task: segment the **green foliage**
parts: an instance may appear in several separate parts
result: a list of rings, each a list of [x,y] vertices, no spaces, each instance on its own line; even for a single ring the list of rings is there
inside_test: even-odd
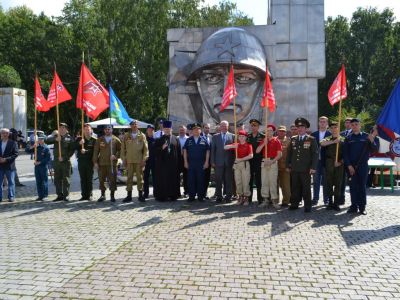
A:
[[[368,127],[375,122],[391,91],[400,73],[400,24],[394,21],[393,12],[388,9],[378,12],[376,8],[363,9],[359,8],[353,15],[350,21],[340,16],[334,19],[328,18],[326,25],[326,78],[319,83],[319,115],[336,116],[338,112],[338,105],[331,107],[326,96],[330,86],[339,72],[341,64],[344,63],[346,67],[348,98],[343,101],[343,108],[353,116],[361,114],[365,119],[363,124]]]
[[[47,93],[53,77],[54,62],[57,64],[57,71],[69,92],[74,98],[77,88],[82,52],[85,52],[85,62],[94,74],[104,85],[110,83],[132,117],[152,123],[157,117],[166,115],[168,92],[166,85],[168,69],[168,46],[166,35],[168,28],[243,25],[252,25],[252,20],[240,12],[236,12],[236,5],[226,1],[208,8],[202,0],[113,0],[70,0],[64,7],[62,16],[53,20],[43,15],[38,16],[24,6],[11,9],[5,13],[0,12],[0,64],[7,64],[13,66],[21,76],[22,82],[21,86],[28,90],[29,99],[33,98],[33,80],[35,73],[39,74],[44,93]],[[69,101],[60,105],[60,120],[68,122],[74,131],[79,128],[75,101]],[[55,111],[40,115],[41,128],[55,128]],[[28,101],[28,123],[32,124],[33,101]],[[100,118],[108,116],[106,111]]]
[[[0,66],[0,87],[13,87],[20,88],[21,86],[21,79],[18,73],[13,67],[8,65],[3,65],[5,66]]]

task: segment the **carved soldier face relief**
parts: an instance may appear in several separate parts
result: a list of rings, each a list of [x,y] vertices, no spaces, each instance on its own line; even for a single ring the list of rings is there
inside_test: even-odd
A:
[[[234,120],[233,107],[233,102],[222,112],[220,112],[220,107],[229,72],[230,66],[233,65],[234,71],[235,86],[237,91],[236,104],[237,122],[241,123],[245,123],[255,108],[257,101],[261,97],[266,67],[266,57],[264,48],[258,38],[252,34],[240,28],[236,28],[232,27],[219,30],[204,40],[200,48],[197,53],[192,66],[190,80],[195,80],[198,92],[201,98],[204,109],[203,111],[208,115],[205,119],[211,119],[218,123],[222,120],[228,120],[232,125]]]
[[[202,70],[197,79],[197,86],[204,106],[208,114],[217,122],[226,119],[231,123],[233,122],[233,102],[222,112],[220,112],[220,107],[229,72],[229,65],[219,65],[207,68]],[[261,92],[262,86],[262,81],[261,77],[255,69],[240,66],[234,66],[234,75],[237,94],[236,101],[237,122],[242,122],[251,112]]]

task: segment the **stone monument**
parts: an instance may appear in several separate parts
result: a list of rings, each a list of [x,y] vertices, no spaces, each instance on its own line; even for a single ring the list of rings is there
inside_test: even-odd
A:
[[[14,88],[0,88],[0,127],[13,128],[20,130],[26,135],[27,123],[27,95],[26,90]]]
[[[220,114],[219,108],[230,65],[233,64],[235,71],[235,81],[237,92],[237,122],[246,122],[253,117],[263,121],[264,114],[260,105],[267,64],[271,76],[277,105],[276,111],[269,114],[269,121],[277,124],[290,125],[296,117],[302,116],[310,120],[312,128],[316,128],[318,113],[318,80],[325,77],[324,0],[271,0],[271,25],[219,28],[168,29],[167,37],[169,43],[168,104],[168,112],[170,120],[174,121],[174,127],[196,121],[214,124],[224,119],[233,122],[233,111],[231,106]]]

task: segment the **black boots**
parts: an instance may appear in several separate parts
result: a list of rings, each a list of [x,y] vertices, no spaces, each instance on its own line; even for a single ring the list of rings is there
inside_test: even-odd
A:
[[[101,194],[100,198],[96,201],[98,202],[102,202],[106,200],[105,195],[105,191],[102,191]]]
[[[110,200],[111,202],[115,202],[116,201],[114,195],[114,191],[111,191],[110,194]]]
[[[143,191],[139,191],[139,195],[138,200],[141,202],[145,202],[145,197],[143,195]]]
[[[127,195],[122,202],[126,203],[128,202],[132,202],[132,191],[129,191],[128,190]]]

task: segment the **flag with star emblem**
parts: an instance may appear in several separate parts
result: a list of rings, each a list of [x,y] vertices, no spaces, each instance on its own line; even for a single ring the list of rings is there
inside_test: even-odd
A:
[[[56,71],[54,71],[54,76],[53,81],[50,88],[47,100],[51,106],[49,107],[53,107],[63,102],[71,100],[72,98],[71,96],[63,84],[61,80]]]
[[[34,90],[34,95],[35,93],[34,100],[35,106],[37,111],[46,112],[50,110],[51,106],[45,98],[42,92],[39,81],[37,76],[35,77]]]
[[[109,107],[109,93],[92,74],[83,62],[81,68],[80,78],[76,103],[77,108],[83,109],[87,115],[92,119],[96,119],[103,111]]]
[[[267,106],[270,112],[274,112],[276,107],[276,102],[269,74],[268,67],[266,69],[266,76],[264,85],[264,89],[261,103],[260,102],[261,107],[263,107]]]
[[[328,92],[328,97],[329,101],[332,106],[337,103],[339,103],[339,102],[347,97],[346,77],[345,68],[343,64],[342,65],[341,70],[338,74],[330,88]]]
[[[237,95],[237,93],[234,80],[234,72],[233,65],[231,65],[230,72],[229,72],[227,84],[225,88],[220,107],[220,112],[222,112],[225,108],[229,106],[231,102]]]

